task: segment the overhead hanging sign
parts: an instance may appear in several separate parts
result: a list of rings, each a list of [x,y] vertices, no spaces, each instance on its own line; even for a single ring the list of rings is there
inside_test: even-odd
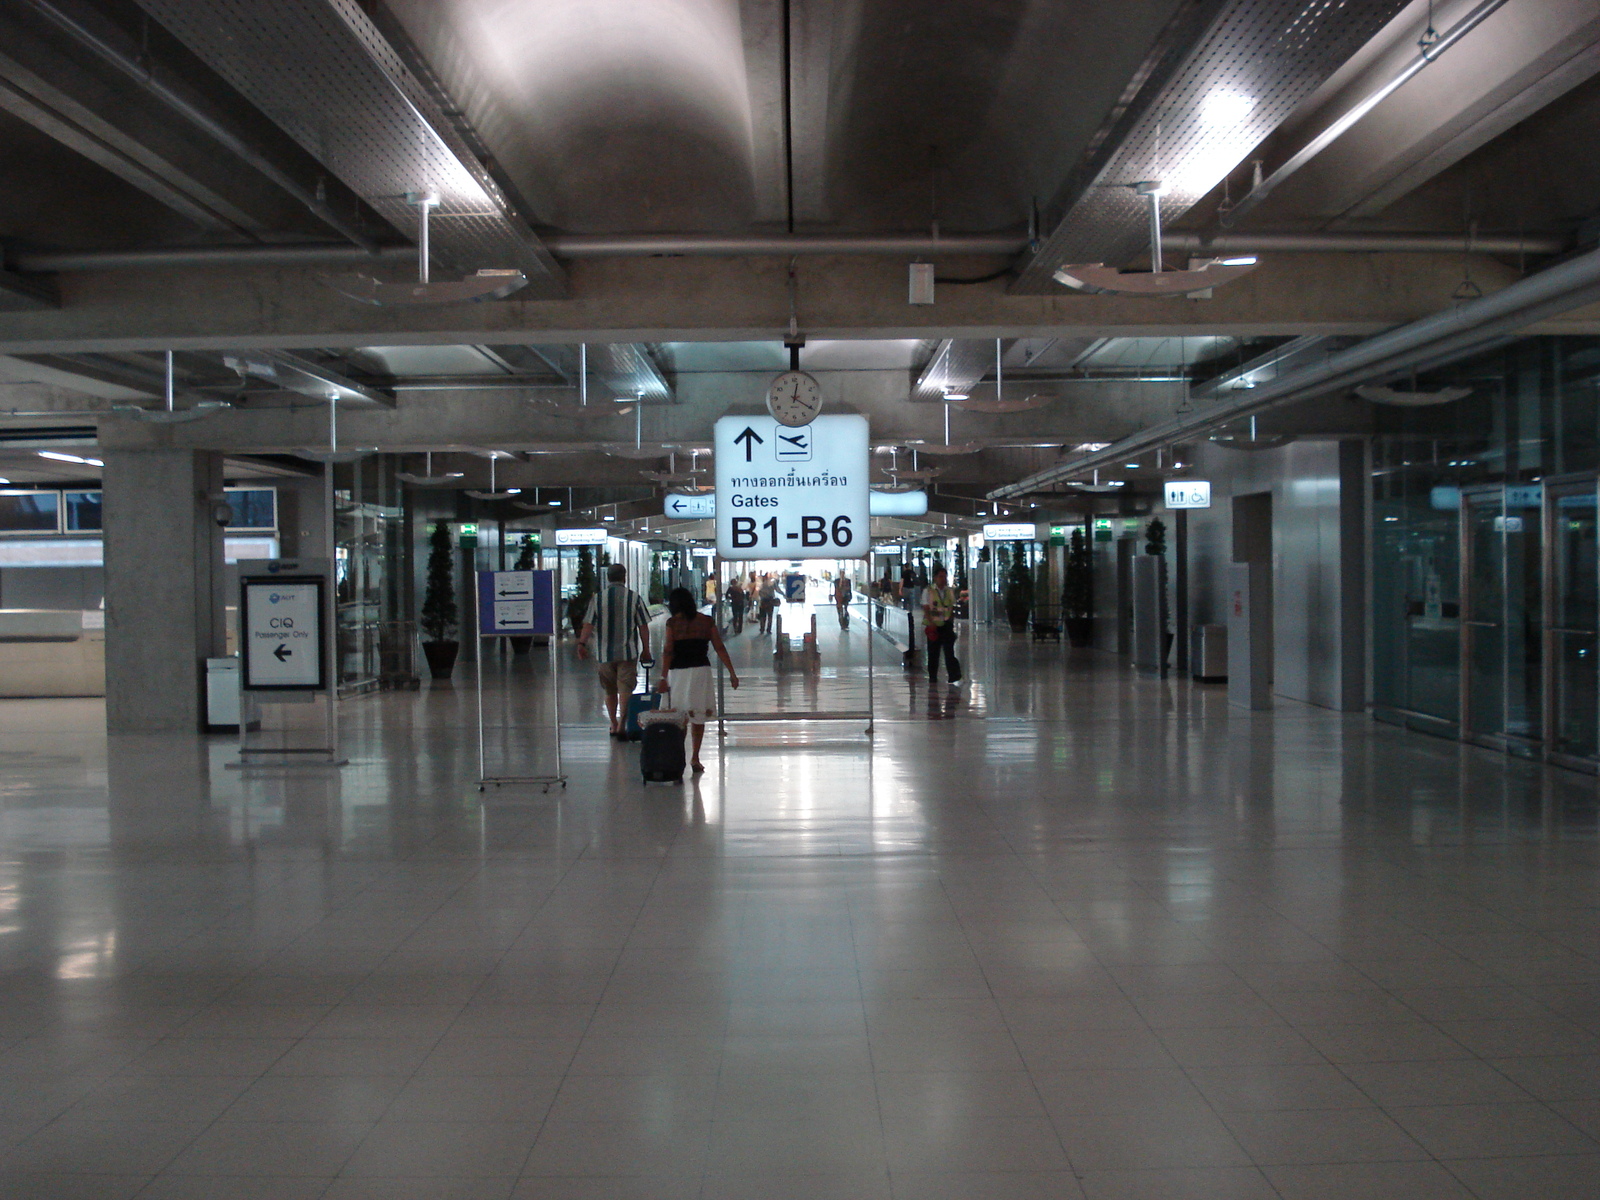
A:
[[[324,577],[302,576],[245,577],[241,580],[240,645],[243,660],[241,686],[247,690],[280,691],[320,691],[326,688],[326,649],[322,631]]]
[[[1211,504],[1211,486],[1209,481],[1189,480],[1168,481],[1165,485],[1165,504],[1168,509],[1196,509],[1209,508]]]
[[[676,519],[708,519],[715,516],[716,508],[715,493],[685,494],[668,492],[663,499],[663,516]]]
[[[499,571],[483,570],[478,572],[479,594],[479,636],[551,635],[555,633],[554,572],[548,570],[526,571]]]
[[[925,490],[916,489],[902,492],[886,492],[875,490],[869,491],[869,516],[921,516],[928,512],[928,497]],[[695,494],[667,493],[663,499],[663,515],[674,519],[708,519],[716,516],[716,496],[714,492]]]
[[[603,527],[598,528],[560,529],[555,530],[555,543],[559,547],[594,545],[605,545],[609,532]]]
[[[990,523],[984,525],[982,531],[985,541],[1030,541],[1036,539],[1037,527],[1032,523]]]
[[[865,557],[870,552],[869,468],[869,426],[865,417],[855,414],[822,415],[804,427],[785,427],[769,417],[723,417],[715,423],[716,543],[720,558],[743,561],[780,557],[790,559],[844,559]]]

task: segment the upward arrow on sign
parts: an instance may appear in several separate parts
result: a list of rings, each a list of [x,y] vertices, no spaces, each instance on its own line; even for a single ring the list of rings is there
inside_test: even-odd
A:
[[[752,461],[753,455],[753,448],[755,444],[764,444],[764,439],[748,426],[734,440],[735,444],[744,443],[747,463]]]

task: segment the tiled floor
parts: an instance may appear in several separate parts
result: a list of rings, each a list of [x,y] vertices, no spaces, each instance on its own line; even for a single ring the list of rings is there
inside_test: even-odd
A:
[[[856,725],[737,727],[697,785],[643,787],[628,749],[600,735],[590,680],[566,677],[567,791],[478,793],[468,686],[347,703],[348,768],[277,775],[227,771],[230,739],[104,738],[98,704],[52,700],[0,704],[0,1196],[214,1200],[832,1200],[1362,1200],[1559,1200],[1600,1194],[1600,928],[1593,780],[1283,702],[1273,714],[1230,713],[1217,690],[1131,677],[1105,657],[1013,642],[1003,632],[962,647],[972,677],[958,697],[883,669],[873,742]],[[849,707],[862,692],[860,623],[846,636],[824,628],[824,678],[772,679],[766,645],[747,635],[735,647],[754,677],[739,702]],[[541,661],[517,667],[510,706],[491,688],[492,751],[529,770],[547,693]]]

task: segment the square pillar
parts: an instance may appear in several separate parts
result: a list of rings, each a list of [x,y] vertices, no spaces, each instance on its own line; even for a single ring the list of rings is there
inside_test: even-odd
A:
[[[223,497],[223,455],[183,449],[107,450],[103,454],[104,561],[106,606],[106,707],[108,732],[199,732],[204,725],[204,659],[225,653],[223,527],[216,523],[213,508]]]

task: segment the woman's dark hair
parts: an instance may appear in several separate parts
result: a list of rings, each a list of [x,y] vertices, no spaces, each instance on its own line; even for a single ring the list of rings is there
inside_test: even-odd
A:
[[[667,597],[667,608],[672,615],[691,618],[698,614],[698,608],[693,595],[687,588],[679,587],[671,589]]]

